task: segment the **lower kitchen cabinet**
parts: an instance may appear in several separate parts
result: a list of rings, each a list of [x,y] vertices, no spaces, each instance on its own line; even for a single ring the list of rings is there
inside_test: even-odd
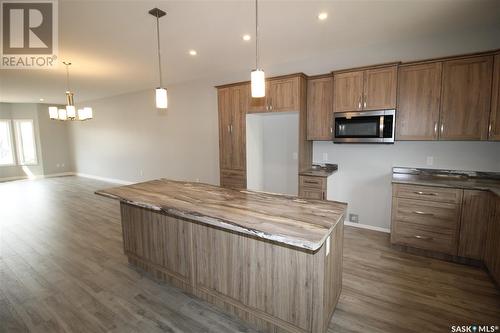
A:
[[[479,260],[483,258],[484,254],[488,225],[491,213],[491,208],[492,194],[486,191],[472,190],[464,190],[460,228],[460,234],[458,255],[462,257],[471,258]]]
[[[394,183],[393,187],[391,237],[391,243],[405,248],[421,250],[422,254],[460,262],[478,264],[483,260],[496,282],[500,282],[500,198],[488,191],[402,184]]]
[[[498,285],[500,285],[500,197],[496,196],[493,206],[492,212],[489,223],[488,228],[486,244],[484,256],[484,262],[487,268],[491,275]]]
[[[321,200],[326,200],[327,186],[327,178],[323,177],[311,176],[304,176],[300,175],[299,178],[299,197],[306,199]]]
[[[462,191],[456,189],[440,188],[410,185],[394,184],[393,189],[392,217],[391,232],[391,243],[447,254],[453,256],[457,255],[457,246],[461,207],[461,201]]]

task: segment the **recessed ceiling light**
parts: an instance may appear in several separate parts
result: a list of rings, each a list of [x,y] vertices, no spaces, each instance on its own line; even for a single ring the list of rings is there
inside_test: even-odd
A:
[[[195,50],[189,50],[189,55],[193,56],[197,55],[197,51]]]
[[[44,101],[44,98],[40,98],[39,101],[42,102]]]
[[[321,20],[326,20],[328,16],[328,13],[324,12],[322,12],[318,14],[318,19]]]
[[[251,40],[251,36],[248,34],[246,34],[242,36],[242,38],[244,41],[248,41]]]

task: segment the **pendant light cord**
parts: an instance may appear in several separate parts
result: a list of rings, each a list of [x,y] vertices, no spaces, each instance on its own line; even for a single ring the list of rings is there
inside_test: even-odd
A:
[[[70,63],[68,63],[64,62],[64,63],[66,67],[66,80],[67,92],[70,92],[69,79],[69,67]]]
[[[158,11],[156,16],[157,20],[157,39],[158,57],[159,76],[160,83],[160,87],[163,87],[162,74],[161,62],[160,45],[160,40],[159,21],[159,14]]]
[[[255,26],[256,44],[255,52],[256,62],[255,60],[256,65],[256,69],[259,69],[259,38],[258,31],[259,33],[258,18],[258,0],[255,0]]]

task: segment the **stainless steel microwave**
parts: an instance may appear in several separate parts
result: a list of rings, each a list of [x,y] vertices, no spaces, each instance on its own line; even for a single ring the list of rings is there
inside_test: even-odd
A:
[[[381,110],[377,111],[343,112],[334,114],[334,127],[333,142],[338,143],[394,143],[395,110]]]

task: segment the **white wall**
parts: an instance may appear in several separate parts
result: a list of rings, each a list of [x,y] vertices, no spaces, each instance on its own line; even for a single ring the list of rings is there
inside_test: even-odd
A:
[[[500,142],[397,142],[393,145],[373,144],[334,144],[330,142],[314,142],[313,162],[318,163],[328,162],[339,164],[338,172],[329,177],[327,199],[348,202],[348,213],[359,214],[359,223],[386,228],[390,227],[391,186],[392,166],[433,168],[500,172]],[[430,166],[426,164],[428,156],[433,156],[434,163]],[[322,156],[325,152],[328,156],[326,161]]]
[[[289,113],[279,113],[251,114],[247,115],[247,125],[246,129],[247,137],[247,188],[254,190],[295,195],[298,193],[298,160],[297,156],[298,148],[298,135],[299,117],[298,112],[291,112]]]
[[[33,120],[37,150],[37,154],[38,164],[27,166],[0,166],[0,179],[22,177],[38,176],[69,172],[73,170],[71,163],[71,156],[67,123],[50,120],[48,116],[48,105],[31,103],[0,103],[0,119],[29,119]],[[15,137],[13,143],[15,145]]]
[[[199,181],[217,184],[219,180],[218,159],[218,143],[217,100],[216,91],[210,82],[197,82],[168,88],[169,108],[165,111],[156,110],[154,102],[154,89],[101,99],[84,104],[93,107],[94,119],[86,122],[77,122],[70,125],[70,132],[72,137],[75,171],[85,174],[127,181],[138,181],[164,177],[173,179]]]

